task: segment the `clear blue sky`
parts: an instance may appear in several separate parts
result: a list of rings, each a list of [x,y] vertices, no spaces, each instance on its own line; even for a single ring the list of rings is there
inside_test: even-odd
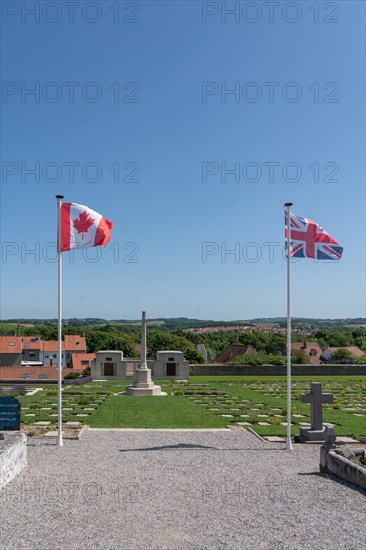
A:
[[[82,2],[75,9],[73,24],[65,5],[39,13],[39,23],[30,13],[21,13],[21,2],[11,2],[3,13],[2,36],[2,134],[1,237],[3,242],[1,273],[1,318],[22,317],[44,318],[57,316],[57,264],[46,260],[55,254],[47,245],[56,239],[56,193],[65,194],[65,201],[84,203],[115,223],[110,244],[94,264],[76,250],[73,263],[64,253],[64,317],[138,318],[144,308],[150,317],[182,316],[223,320],[286,315],[286,265],[281,253],[284,239],[283,203],[292,200],[294,213],[315,220],[345,247],[341,262],[315,262],[306,258],[293,265],[293,315],[312,317],[353,317],[365,315],[365,95],[364,66],[365,2],[359,1],[329,3],[300,1],[287,11],[281,1],[270,23],[268,9],[261,1],[257,12],[241,1],[239,15],[220,13],[221,2],[119,2],[120,13],[110,10],[117,2],[97,2],[98,11]],[[221,171],[221,164],[240,167],[239,181]],[[23,169],[40,164],[40,181]],[[201,257],[206,242],[215,243],[205,263]],[[120,166],[120,182],[113,182],[114,173],[109,166]],[[123,181],[138,165],[137,181]],[[240,248],[240,259],[224,252],[236,246]],[[39,97],[24,94],[25,90],[39,86]],[[236,88],[241,95],[220,95],[220,91]],[[273,260],[269,261],[269,242],[276,243]],[[270,181],[268,162],[274,162],[274,181]],[[99,181],[91,182],[97,172],[90,163],[95,163],[101,173]],[[74,182],[70,176],[69,163],[76,162]],[[70,83],[74,81],[74,101],[70,101]],[[269,99],[269,82],[273,82],[274,97]],[[202,170],[218,171],[203,179]],[[257,262],[249,261],[260,250],[262,255]],[[36,249],[36,255],[25,254],[26,249]],[[116,101],[117,86],[119,82],[120,102]],[[102,97],[93,103],[96,92]],[[26,2],[28,10],[36,3]]]

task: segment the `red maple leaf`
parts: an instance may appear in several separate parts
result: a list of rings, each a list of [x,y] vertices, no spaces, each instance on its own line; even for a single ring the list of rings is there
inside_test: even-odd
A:
[[[89,227],[94,223],[95,219],[91,218],[87,212],[88,211],[85,211],[79,215],[79,219],[75,219],[74,222],[74,226],[78,232],[79,234],[84,234],[83,233],[88,231]],[[83,239],[83,235],[82,236]]]

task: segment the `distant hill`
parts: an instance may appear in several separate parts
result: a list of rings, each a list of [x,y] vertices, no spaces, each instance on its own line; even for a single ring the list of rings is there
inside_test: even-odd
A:
[[[244,320],[220,321],[195,319],[195,318],[178,317],[176,318],[158,318],[148,319],[148,325],[167,331],[178,330],[182,330],[187,328],[224,327],[243,325],[274,324],[285,326],[287,318],[283,317],[257,318]],[[303,328],[319,328],[350,327],[365,326],[365,318],[316,319],[318,318],[310,318],[292,317],[292,325]],[[69,319],[63,319],[63,325],[71,327],[86,327],[95,328],[108,325],[122,325],[131,327],[140,325],[141,321],[138,319],[119,319],[109,320],[101,318],[71,318]],[[57,324],[57,319],[43,319],[21,318],[19,319],[9,319],[0,321],[0,330],[4,332],[5,330],[14,329],[18,324],[23,325],[53,325]]]

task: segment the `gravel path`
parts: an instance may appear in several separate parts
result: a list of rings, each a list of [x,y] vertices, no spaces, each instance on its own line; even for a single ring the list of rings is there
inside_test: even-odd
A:
[[[284,451],[281,444],[264,443],[247,431],[163,431],[157,430],[135,431],[89,430],[80,441],[65,441],[64,448],[56,448],[54,441],[30,439],[28,450],[28,468],[0,492],[0,549],[33,550],[143,550],[282,549],[337,549],[354,550],[366,547],[366,505],[365,492],[331,477],[319,474],[319,447],[295,445],[293,453]]]

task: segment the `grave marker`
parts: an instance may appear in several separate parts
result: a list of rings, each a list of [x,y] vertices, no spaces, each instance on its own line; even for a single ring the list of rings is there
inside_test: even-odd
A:
[[[310,403],[311,411],[311,427],[307,428],[300,428],[300,434],[295,437],[295,441],[302,443],[320,443],[325,441],[325,427],[323,427],[322,416],[322,405],[325,403],[333,403],[333,394],[322,394],[322,384],[318,382],[314,383],[310,383],[310,393],[300,395],[300,401],[304,403]]]

